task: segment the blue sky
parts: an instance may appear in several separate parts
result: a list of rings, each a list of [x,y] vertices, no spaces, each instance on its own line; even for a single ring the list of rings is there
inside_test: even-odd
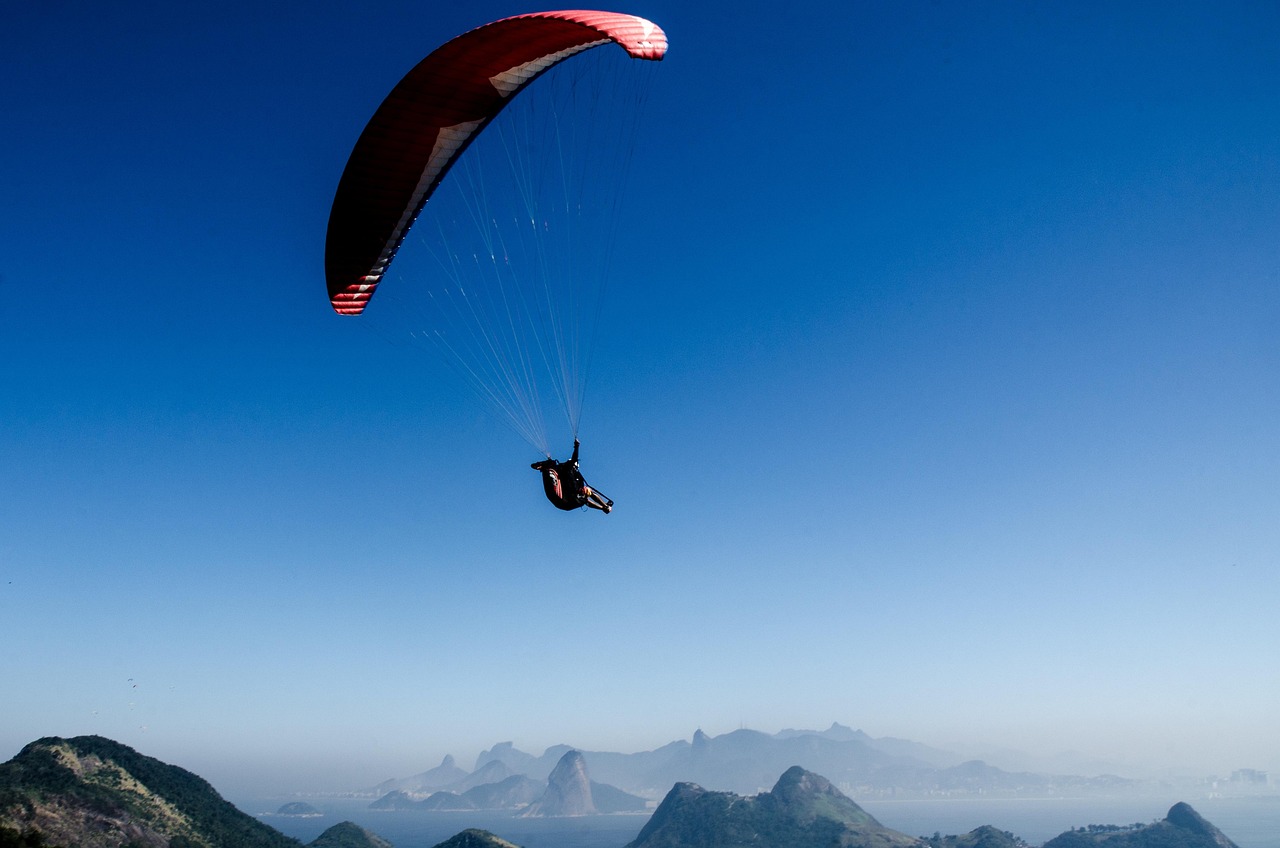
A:
[[[556,513],[541,496],[527,446],[452,387],[443,362],[383,343],[329,310],[322,276],[325,227],[335,185],[359,129],[398,78],[436,45],[479,23],[534,9],[504,2],[426,3],[17,4],[0,17],[0,357],[0,675],[6,681],[0,755],[43,735],[104,734],[201,773],[226,792],[362,786],[509,740],[534,753],[561,741],[590,749],[641,750],[704,731],[845,725],[964,750],[1064,750],[1188,771],[1280,767],[1280,617],[1280,342],[1280,14],[1271,3],[1077,4],[801,3],[645,2],[621,9],[659,22],[673,43],[654,84],[624,212],[615,269],[583,428],[584,471],[619,503],[613,515]]]

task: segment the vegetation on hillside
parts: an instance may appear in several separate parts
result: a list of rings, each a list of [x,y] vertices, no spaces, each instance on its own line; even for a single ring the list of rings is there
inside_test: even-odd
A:
[[[76,827],[87,831],[73,840],[78,844],[108,844],[111,838],[105,831],[118,824],[131,830],[147,830],[167,836],[171,848],[300,848],[301,844],[245,814],[223,799],[206,781],[182,769],[140,754],[127,746],[95,735],[66,739],[48,737],[29,744],[15,758],[0,766],[0,824],[17,835],[4,839],[25,839],[38,810],[62,811],[62,827],[72,832]],[[45,834],[44,841],[53,846],[55,837]]]

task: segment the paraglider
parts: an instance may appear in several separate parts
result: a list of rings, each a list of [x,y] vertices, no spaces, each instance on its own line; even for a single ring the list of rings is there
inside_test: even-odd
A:
[[[552,458],[530,464],[532,469],[540,471],[542,475],[545,493],[549,501],[559,509],[568,511],[577,509],[584,506],[600,510],[607,514],[612,511],[613,501],[588,485],[579,470],[579,454],[580,444],[576,439],[570,460],[559,464]]]
[[[549,175],[546,162],[523,163],[529,151],[560,167],[575,136],[582,135],[581,147],[590,151],[609,147],[583,130],[576,110],[584,99],[611,105],[620,99],[601,89],[594,78],[573,80],[568,105],[544,109],[557,123],[542,137],[522,128],[491,158],[516,170],[470,176],[473,156],[465,155],[524,89],[571,57],[614,43],[632,59],[660,61],[668,48],[665,33],[650,21],[626,14],[576,10],[519,15],[481,26],[449,41],[422,60],[389,93],[358,138],[336,189],[327,230],[325,268],[330,305],[338,315],[361,316],[386,278],[408,234],[456,165],[464,175],[455,179],[467,208],[455,218],[470,220],[475,244],[447,244],[432,255],[450,288],[434,293],[423,312],[453,314],[449,326],[420,332],[448,356],[479,398],[548,459],[533,466],[543,472],[547,495],[561,510],[589,506],[608,512],[613,504],[586,485],[577,469],[578,426],[590,355],[581,350],[595,335],[594,328],[575,323],[599,314],[599,305],[577,290],[562,298],[556,292],[602,270],[579,273],[579,252],[610,252],[596,237],[572,243],[570,237],[601,216],[582,201],[583,188],[621,179],[605,168],[581,176]],[[557,402],[566,415],[575,441],[574,458],[563,464],[552,461],[541,408],[550,401]],[[444,234],[453,221],[436,215],[430,229]],[[494,210],[510,194],[512,213]]]
[[[558,11],[515,16],[477,28],[446,43],[420,62],[388,95],[359,138],[340,181],[331,212],[326,243],[326,274],[331,305],[338,314],[357,315],[364,310],[417,216],[457,158],[512,97],[550,67],[582,51],[608,43],[617,43],[634,58],[660,60],[666,53],[666,35],[652,22],[629,15],[587,11]]]

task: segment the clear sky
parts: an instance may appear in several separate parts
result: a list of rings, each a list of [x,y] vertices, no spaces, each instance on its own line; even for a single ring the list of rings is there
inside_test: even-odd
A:
[[[673,46],[655,78],[617,248],[646,262],[620,264],[611,283],[583,426],[584,472],[619,503],[613,514],[556,512],[542,497],[528,447],[450,385],[441,361],[383,343],[329,310],[322,258],[329,204],[354,138],[389,88],[428,51],[470,26],[536,8],[507,2],[126,2],[5,3],[0,37],[0,758],[40,736],[100,733],[201,773],[226,793],[345,788],[409,774],[509,739],[532,753],[561,742],[595,750],[645,750],[693,733],[843,724],[968,752],[1008,746],[1046,754],[1062,750],[1192,772],[1280,767],[1280,62],[1280,12],[1274,3],[699,2],[644,0],[623,9],[661,23]]]

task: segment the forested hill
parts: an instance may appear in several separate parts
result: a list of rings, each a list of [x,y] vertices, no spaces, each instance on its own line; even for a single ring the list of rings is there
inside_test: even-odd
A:
[[[192,773],[141,754],[124,745],[95,735],[66,739],[50,737],[28,744],[15,758],[0,766],[0,826],[15,834],[37,832],[45,844],[109,848],[132,843],[207,846],[213,848],[299,848],[302,844],[267,826],[225,801],[207,782]]]
[[[0,848],[16,847],[109,848],[138,845],[178,848],[302,848],[302,844],[245,814],[223,799],[208,782],[181,768],[164,763],[111,740],[93,735],[68,739],[48,737],[29,744],[14,758],[0,766]],[[344,833],[321,837],[313,845],[330,844],[357,845]],[[387,844],[367,833],[369,846]]]
[[[1044,848],[1238,848],[1235,844],[1216,827],[1203,818],[1191,806],[1179,802],[1171,808],[1165,819],[1154,823],[1123,826],[1107,825],[1091,825],[1064,833],[1044,844]]]
[[[629,848],[683,848],[696,845],[700,848],[751,848],[764,845],[776,848],[922,848],[922,841],[885,827],[820,776],[795,766],[782,775],[771,792],[746,797],[726,792],[713,792],[691,783],[676,784]]]

